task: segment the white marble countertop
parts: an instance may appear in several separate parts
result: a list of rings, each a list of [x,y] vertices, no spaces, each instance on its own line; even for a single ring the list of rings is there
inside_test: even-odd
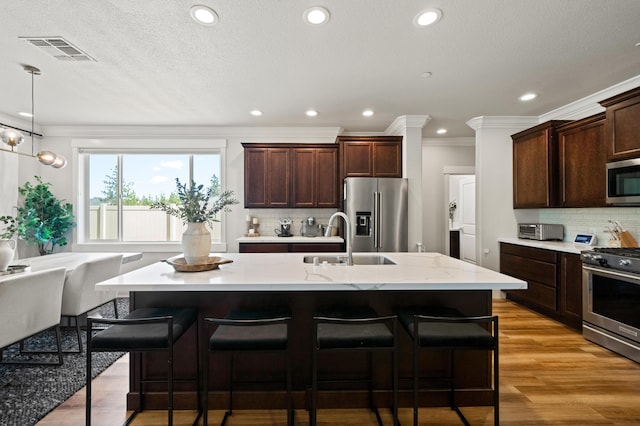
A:
[[[590,246],[561,241],[542,241],[527,239],[522,239],[511,237],[506,237],[504,238],[498,238],[498,242],[509,243],[524,246],[558,251],[576,254],[580,254],[583,250],[591,250],[595,246]]]
[[[221,265],[220,269],[201,272],[176,272],[171,265],[160,261],[97,284],[97,289],[127,291],[341,291],[367,290],[464,290],[526,289],[527,282],[437,253],[381,253],[397,263],[396,265],[315,265],[303,263],[303,256],[315,256],[309,253],[254,254],[250,253],[224,253],[215,255],[232,260],[233,263]],[[372,253],[353,253],[355,257]],[[324,256],[328,253],[323,253],[316,256]]]
[[[326,237],[313,237],[295,236],[290,237],[267,236],[251,237],[241,237],[236,239],[237,242],[242,243],[342,243],[344,242],[343,238],[338,236]]]

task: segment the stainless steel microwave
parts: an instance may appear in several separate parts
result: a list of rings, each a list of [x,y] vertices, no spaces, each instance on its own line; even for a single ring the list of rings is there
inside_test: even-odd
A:
[[[607,163],[606,168],[606,186],[607,190],[606,203],[616,205],[640,205],[640,159],[634,159]]]

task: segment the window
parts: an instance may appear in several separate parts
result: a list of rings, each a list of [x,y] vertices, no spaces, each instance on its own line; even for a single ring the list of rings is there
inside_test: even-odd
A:
[[[147,246],[148,251],[171,250],[168,243],[179,243],[186,226],[182,221],[159,210],[151,210],[150,205],[157,201],[179,203],[176,192],[176,177],[183,183],[188,183],[192,180],[207,187],[214,181],[224,190],[223,168],[224,141],[200,142],[194,147],[183,141],[175,141],[174,146],[188,145],[179,149],[155,148],[139,148],[145,145],[138,141],[131,144],[124,141],[110,141],[101,146],[94,141],[74,142],[80,168],[78,172],[78,205],[83,207],[78,216],[78,244],[142,244]],[[215,222],[211,229],[212,245],[224,244],[224,233],[220,222]],[[156,142],[145,146],[158,146]]]

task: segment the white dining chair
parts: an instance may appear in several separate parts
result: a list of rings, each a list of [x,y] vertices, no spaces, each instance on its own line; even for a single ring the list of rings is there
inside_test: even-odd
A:
[[[118,318],[117,303],[117,291],[97,291],[95,287],[97,283],[119,275],[122,262],[122,254],[114,254],[103,258],[86,262],[73,269],[66,278],[62,297],[61,312],[62,317],[74,317],[78,343],[78,351],[65,351],[69,352],[83,352],[81,333],[81,324],[79,320],[81,316],[112,301],[114,307],[115,317]]]
[[[60,330],[59,326],[60,322],[62,296],[65,279],[66,268],[57,268],[34,272],[27,272],[1,277],[0,282],[0,362],[5,363],[38,364],[54,364],[61,365],[63,361]],[[21,343],[26,339],[49,330],[54,330],[57,347],[57,362],[22,360],[18,359],[4,360],[3,350],[16,343]]]

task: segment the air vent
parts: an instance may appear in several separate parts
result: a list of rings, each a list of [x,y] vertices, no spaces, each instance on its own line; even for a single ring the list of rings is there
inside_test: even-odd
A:
[[[19,37],[22,39],[46,53],[61,61],[95,61],[97,60],[61,37]]]

